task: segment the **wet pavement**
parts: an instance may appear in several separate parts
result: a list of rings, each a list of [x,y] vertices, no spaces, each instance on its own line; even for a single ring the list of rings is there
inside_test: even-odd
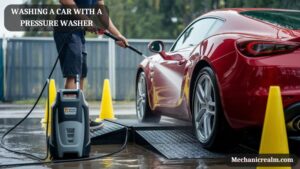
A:
[[[167,160],[163,157],[152,152],[138,145],[131,143],[129,143],[123,151],[113,156],[102,159],[82,162],[75,162],[63,164],[57,164],[38,166],[34,166],[34,168],[39,168],[43,169],[50,168],[58,169],[63,168],[69,169],[78,168],[129,168],[161,168],[165,169],[184,168],[228,168],[225,163],[224,159],[210,159],[178,160]],[[14,150],[31,153],[42,158],[45,156],[46,148],[45,133],[40,123],[40,119],[32,118],[25,120],[25,122],[9,135],[6,137],[5,144]],[[23,156],[12,153],[0,148],[0,165],[29,162],[33,162],[33,161]],[[91,155],[108,154],[117,150],[122,146],[120,145],[96,145],[92,147]],[[0,119],[0,125],[2,126],[0,130],[1,134],[17,122],[18,119]],[[28,166],[24,167],[16,167],[19,168],[25,168],[32,169],[32,166]]]
[[[113,168],[120,169],[125,168],[132,169],[137,168],[178,169],[185,168],[190,169],[197,168],[201,169],[206,168],[224,169],[229,168],[241,168],[239,167],[231,167],[227,165],[226,159],[222,158],[214,159],[198,159],[176,160],[169,160],[160,155],[133,143],[129,143],[122,152],[106,158],[91,161],[67,163],[63,164],[55,164],[34,166],[18,167],[16,168],[23,168],[27,169],[38,168],[44,169],[49,168],[59,169],[92,168]],[[29,118],[14,131],[6,137],[5,144],[9,147],[15,150],[24,152],[31,153],[42,158],[45,156],[46,148],[45,132],[40,123],[41,118]],[[32,162],[32,160],[20,155],[8,152],[0,147],[0,165],[7,164],[21,163],[28,162]],[[114,144],[115,145],[92,145],[91,156],[100,154],[105,155],[117,150],[122,146]],[[16,124],[19,119],[17,118],[0,118],[0,136],[9,128]],[[299,164],[293,168],[300,168]],[[252,167],[242,167],[246,169]],[[295,152],[300,151],[294,150]]]
[[[0,103],[0,119],[3,118],[21,118],[25,116],[32,107],[32,105],[26,105],[10,104],[6,104]],[[133,102],[130,102],[126,103],[115,103],[113,106],[116,117],[121,118],[128,118],[129,115],[131,119],[132,118],[135,117],[135,103]],[[45,110],[45,108],[44,104],[39,104],[34,110],[32,114],[31,113],[30,118],[43,118]],[[100,112],[100,101],[99,104],[91,103],[89,106],[89,112],[90,116],[98,116]]]

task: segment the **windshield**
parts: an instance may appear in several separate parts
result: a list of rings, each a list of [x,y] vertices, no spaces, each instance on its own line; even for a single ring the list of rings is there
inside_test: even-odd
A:
[[[259,11],[252,11],[240,12],[241,15],[247,16],[254,19],[258,19],[272,24],[278,26],[294,30],[299,30],[300,28],[300,11],[261,11],[257,10]]]

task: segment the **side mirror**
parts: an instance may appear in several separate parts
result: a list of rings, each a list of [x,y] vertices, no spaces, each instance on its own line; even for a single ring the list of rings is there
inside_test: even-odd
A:
[[[164,52],[165,48],[165,46],[163,42],[161,41],[153,41],[149,43],[148,47],[151,52],[155,53],[159,53]]]
[[[160,54],[161,57],[165,60],[172,60],[179,61],[180,66],[181,65],[187,62],[186,61],[186,60],[182,58],[182,56],[178,54],[170,55],[168,55],[165,51],[165,46],[163,42],[158,40],[157,41],[153,41],[149,43],[148,47],[151,52]]]

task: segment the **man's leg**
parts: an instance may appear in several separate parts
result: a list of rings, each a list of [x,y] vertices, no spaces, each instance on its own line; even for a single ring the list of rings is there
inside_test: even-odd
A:
[[[65,89],[76,89],[75,78],[73,77],[67,77],[65,83]],[[84,86],[84,82],[85,78],[81,78],[80,81],[80,88],[83,92]]]
[[[67,77],[65,83],[65,89],[76,89],[75,78],[73,77]]]
[[[86,58],[87,54],[85,50],[85,42],[83,39],[83,34],[78,33],[74,33],[71,38],[67,45],[66,45],[61,58],[60,57],[60,62],[63,74],[66,79],[65,82],[65,89],[76,89],[75,79],[75,75],[81,75],[80,84],[80,89],[83,90],[84,88],[84,80],[87,75],[87,67]],[[90,124],[91,128],[98,128],[103,126],[103,124],[102,123],[98,123],[90,120]],[[56,37],[57,39],[61,36],[57,35]]]
[[[81,77],[80,82],[80,88],[83,92],[84,88],[84,82],[85,78]]]
[[[84,81],[87,75],[88,70],[87,65],[87,53],[85,47],[85,41],[83,42],[82,51],[82,72],[80,82],[80,87],[82,91],[84,88]],[[95,130],[95,129],[99,129],[103,127],[103,123],[101,122],[92,121],[90,118],[90,129]]]

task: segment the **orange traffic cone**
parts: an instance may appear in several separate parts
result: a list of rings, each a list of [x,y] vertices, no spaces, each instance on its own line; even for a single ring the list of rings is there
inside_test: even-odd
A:
[[[114,114],[112,100],[110,87],[109,80],[105,78],[104,83],[102,95],[101,105],[99,117],[96,119],[96,123],[97,122],[101,121],[105,119],[111,119],[109,120],[115,119],[115,115]]]

